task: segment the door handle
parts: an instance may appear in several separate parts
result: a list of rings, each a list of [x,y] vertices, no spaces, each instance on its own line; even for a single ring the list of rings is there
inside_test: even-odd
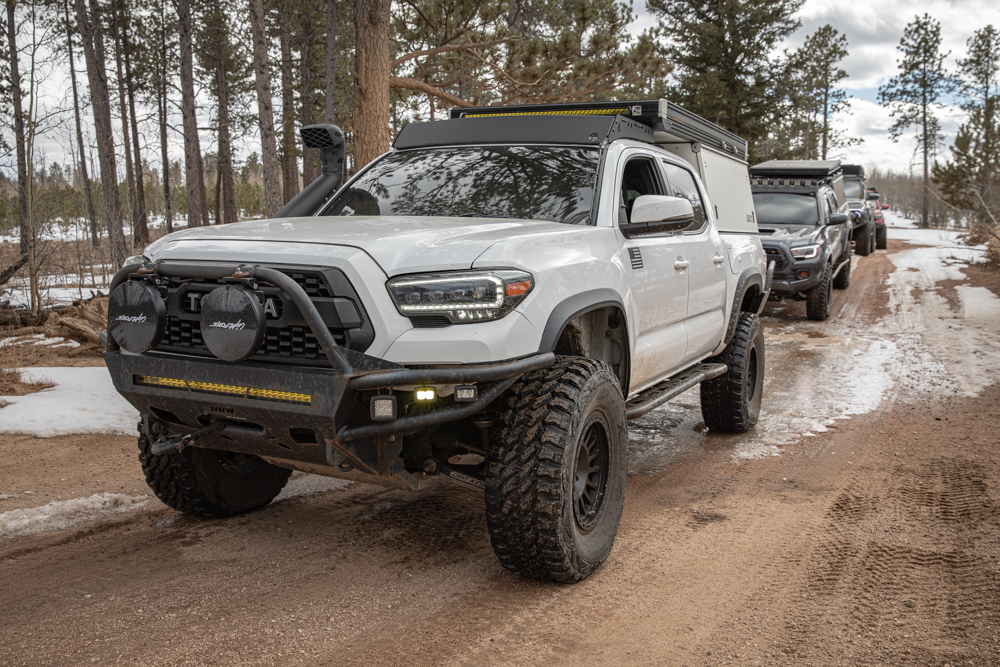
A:
[[[713,262],[717,265],[721,264],[725,261],[725,257],[721,255],[718,254],[713,257]]]
[[[680,258],[674,262],[674,268],[677,270],[683,270],[689,267],[689,262]]]

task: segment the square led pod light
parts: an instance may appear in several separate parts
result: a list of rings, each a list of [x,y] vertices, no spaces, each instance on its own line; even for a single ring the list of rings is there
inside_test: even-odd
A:
[[[374,395],[370,401],[370,413],[372,421],[391,421],[396,419],[397,415],[397,404],[396,397],[390,394]]]
[[[457,403],[468,403],[476,401],[478,397],[477,387],[474,385],[469,385],[465,386],[456,386],[454,392],[454,401]]]

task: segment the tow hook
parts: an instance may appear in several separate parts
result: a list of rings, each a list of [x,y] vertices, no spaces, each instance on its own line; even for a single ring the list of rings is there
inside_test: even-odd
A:
[[[151,446],[150,451],[152,455],[161,455],[174,452],[179,452],[197,440],[211,434],[224,429],[227,422],[219,420],[204,428],[193,433],[171,438],[162,438],[158,440]]]

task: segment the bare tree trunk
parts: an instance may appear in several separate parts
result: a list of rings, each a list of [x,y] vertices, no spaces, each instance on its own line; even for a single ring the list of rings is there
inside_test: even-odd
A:
[[[168,150],[168,134],[167,130],[168,108],[168,86],[167,71],[168,57],[166,27],[166,19],[164,11],[165,2],[159,3],[160,37],[161,50],[157,85],[158,117],[159,124],[163,178],[164,206],[165,229],[168,234],[173,232],[173,218],[172,201],[170,185],[170,166]]]
[[[197,123],[194,87],[192,43],[192,21],[190,0],[177,0],[180,55],[180,76],[181,82],[183,129],[184,138],[188,226],[193,227],[209,224],[207,210],[203,169]]]
[[[312,14],[309,0],[305,0],[302,4],[302,14],[301,78],[302,84],[302,125],[307,126],[313,124],[313,106],[315,98],[313,83],[313,37]],[[303,185],[309,185],[318,175],[319,150],[303,146],[302,152],[303,162]]]
[[[129,26],[127,18],[123,13],[121,25],[121,30],[126,82],[126,91],[128,100],[134,156],[136,183],[134,226],[133,234],[134,244],[137,249],[145,247],[149,242],[144,186],[143,163],[141,156],[135,106],[135,87],[131,67],[132,54],[129,39]]]
[[[220,27],[216,32],[215,54],[216,58],[216,75],[218,106],[218,138],[219,150],[217,167],[222,184],[222,191],[216,193],[217,198],[221,195],[223,199],[223,222],[227,224],[238,221],[235,197],[235,186],[234,182],[229,120],[227,80],[225,70],[225,55],[224,40],[228,40],[228,33]]]
[[[215,203],[214,207],[215,215],[215,225],[221,225],[222,223],[221,203],[222,201],[222,172],[219,163],[218,156],[216,156],[216,172],[215,195]]]
[[[20,253],[28,253],[29,247],[27,185],[27,169],[24,116],[22,105],[17,44],[16,39],[15,0],[6,0],[7,26],[12,84],[11,88],[14,111],[14,124],[17,162],[18,224],[20,240]]]
[[[117,268],[124,262],[127,252],[122,228],[121,207],[118,188],[114,142],[107,77],[105,66],[105,57],[99,5],[96,0],[90,0],[93,17],[89,17],[84,0],[75,0],[78,22],[83,43],[91,94],[91,104],[94,117],[106,221],[109,238],[113,268]]]
[[[294,93],[292,78],[292,62],[287,13],[282,16],[280,26],[280,42],[282,57],[281,69],[282,79],[282,152],[283,191],[282,196],[283,201],[286,205],[299,191],[299,178],[297,162],[297,147],[295,137]]]
[[[353,117],[355,170],[359,170],[387,150],[391,140],[389,125],[390,107],[390,78],[391,74],[389,17],[391,0],[355,0],[355,17],[356,53],[355,108]]]
[[[253,35],[254,67],[262,150],[262,173],[264,185],[266,217],[274,217],[282,206],[281,191],[281,170],[277,152],[274,122],[270,67],[268,54],[263,5],[262,0],[249,0],[251,27]]]
[[[137,218],[139,210],[136,195],[136,183],[132,157],[128,108],[125,89],[126,85],[123,69],[123,52],[119,13],[119,8],[117,0],[112,0],[111,7],[112,18],[111,25],[115,54],[120,115],[122,124],[122,135],[125,158],[127,191],[133,231],[135,233],[138,222]]]
[[[91,236],[91,244],[96,247],[100,244],[100,239],[96,214],[87,167],[86,155],[83,140],[82,126],[75,66],[74,47],[72,37],[73,32],[69,12],[69,5],[68,0],[64,0],[64,13],[67,31],[67,42],[74,109],[75,126],[80,155],[80,164],[79,171],[81,179],[81,187],[85,195],[85,203]]]
[[[338,51],[338,27],[339,20],[337,0],[327,0],[326,25],[325,111],[325,123],[335,124],[336,112],[336,75]]]

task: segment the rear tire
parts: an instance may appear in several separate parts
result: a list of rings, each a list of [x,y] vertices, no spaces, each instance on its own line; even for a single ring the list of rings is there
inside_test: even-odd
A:
[[[887,249],[887,228],[884,224],[877,227],[876,230],[876,249]]]
[[[807,293],[806,304],[807,315],[808,319],[816,321],[823,321],[829,318],[832,293],[831,267],[828,263],[824,269],[823,275],[819,284],[814,287]]]
[[[175,509],[193,515],[210,518],[222,518],[241,514],[267,505],[282,490],[292,471],[268,463],[256,456],[188,446],[183,451],[159,455],[150,454],[151,443],[147,437],[141,434],[138,439],[140,463],[148,485],[162,502]]]
[[[872,238],[871,225],[866,224],[859,232],[855,240],[855,253],[860,256],[867,256],[871,253],[872,247]]]
[[[711,432],[743,433],[751,429],[758,421],[762,402],[765,354],[763,330],[757,314],[744,312],[740,314],[733,338],[721,354],[706,361],[706,363],[726,363],[729,367],[728,372],[721,376],[702,382],[700,386],[702,416],[705,423]]]
[[[559,357],[553,366],[524,375],[498,401],[498,423],[490,441],[486,482],[486,517],[494,550],[503,567],[522,576],[567,583],[578,582],[593,572],[609,555],[615,539],[624,504],[627,471],[627,431],[624,403],[619,381],[605,363],[581,357]]]
[[[850,247],[848,247],[838,261],[838,264],[846,261],[846,265],[842,268],[833,280],[833,287],[836,289],[845,289],[849,287],[851,278],[852,262],[852,256]]]

